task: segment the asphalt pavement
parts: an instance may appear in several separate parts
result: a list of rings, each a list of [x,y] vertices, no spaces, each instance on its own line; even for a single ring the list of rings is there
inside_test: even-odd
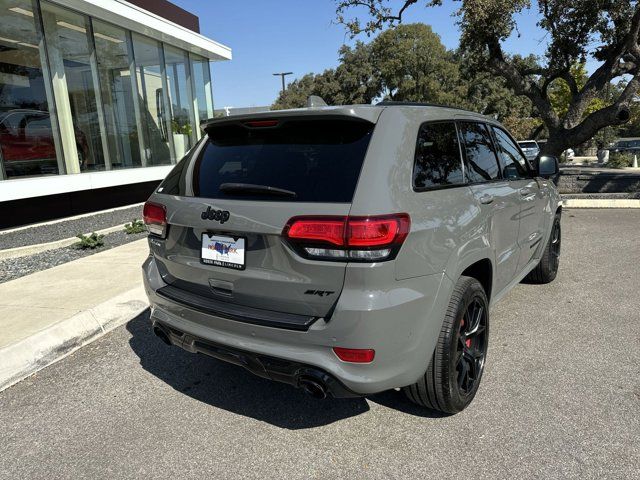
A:
[[[556,282],[543,286],[521,284],[492,309],[490,347],[486,371],[477,398],[467,410],[455,416],[441,416],[414,406],[399,392],[390,391],[362,399],[317,401],[288,386],[259,379],[238,367],[166,346],[150,333],[147,313],[39,373],[0,393],[0,478],[288,478],[544,478],[640,478],[640,210],[568,210],[564,212],[561,266]]]

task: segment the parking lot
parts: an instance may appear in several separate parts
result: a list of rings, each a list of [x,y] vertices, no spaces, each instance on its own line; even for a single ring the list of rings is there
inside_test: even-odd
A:
[[[479,392],[469,409],[455,416],[443,417],[415,407],[396,390],[361,399],[317,401],[292,388],[255,377],[240,368],[165,346],[151,333],[146,313],[58,363],[0,393],[0,478],[117,478],[136,477],[177,478],[190,477],[251,478],[640,478],[640,210],[565,210],[563,218],[563,247],[559,277],[548,286],[520,285],[492,309],[488,365]]]

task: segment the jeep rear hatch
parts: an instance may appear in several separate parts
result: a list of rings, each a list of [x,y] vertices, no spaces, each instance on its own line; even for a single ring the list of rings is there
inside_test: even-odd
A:
[[[304,258],[281,235],[291,217],[308,216],[347,216],[375,123],[358,118],[335,115],[318,117],[308,115],[217,121],[205,127],[208,137],[197,155],[182,161],[161,185],[151,200],[166,207],[167,237],[154,251],[165,281],[178,288],[236,305],[287,313],[322,317],[329,314],[343,287],[346,263]]]

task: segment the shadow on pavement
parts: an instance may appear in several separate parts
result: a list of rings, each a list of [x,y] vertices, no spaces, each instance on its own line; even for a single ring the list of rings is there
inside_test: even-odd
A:
[[[151,331],[148,311],[129,322],[126,327],[132,336],[129,342],[132,349],[140,359],[142,367],[175,389],[195,399],[218,408],[266,422],[286,429],[303,429],[325,425],[366,412],[370,409],[364,398],[350,399],[335,399],[317,400],[290,386],[260,378],[239,367],[202,355],[189,353],[175,346],[170,347],[161,342]]]
[[[317,400],[290,386],[258,377],[239,367],[202,355],[192,354],[177,347],[166,346],[151,331],[148,310],[128,323],[126,327],[132,336],[129,342],[132,349],[139,358],[143,368],[178,391],[209,405],[288,429],[302,429],[322,426],[367,412],[369,408],[368,400],[398,411],[413,415],[432,418],[441,417],[438,413],[425,410],[409,402],[401,392],[388,391],[365,398]]]

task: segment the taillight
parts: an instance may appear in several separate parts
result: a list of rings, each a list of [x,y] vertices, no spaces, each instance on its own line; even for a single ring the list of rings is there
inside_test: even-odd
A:
[[[145,202],[143,210],[143,220],[149,232],[154,235],[164,238],[166,234],[167,221],[166,220],[166,206],[150,202]]]
[[[345,224],[347,217],[293,217],[285,228],[285,235],[292,240],[302,240],[316,242],[314,241],[340,246],[344,246]]]
[[[410,218],[407,213],[389,215],[366,217],[321,216],[295,217],[288,222],[283,231],[283,235],[304,257],[333,260],[372,262],[386,260],[393,258],[404,241],[410,230]]]
[[[390,216],[378,217],[349,218],[347,229],[347,238],[349,246],[376,247],[380,246],[401,245],[409,232],[410,220],[408,214],[399,214]]]
[[[354,349],[338,347],[334,347],[333,350],[340,360],[345,362],[356,363],[369,363],[373,361],[375,356],[375,351],[372,349]]]

